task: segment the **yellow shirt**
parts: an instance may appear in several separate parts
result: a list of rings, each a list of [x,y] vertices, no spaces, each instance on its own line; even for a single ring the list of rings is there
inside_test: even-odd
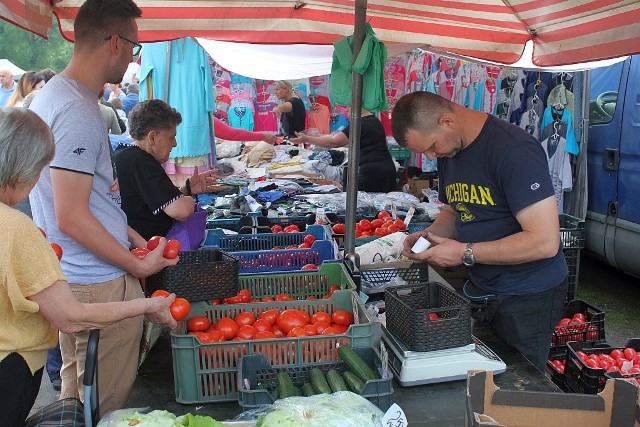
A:
[[[17,352],[24,358],[33,373],[44,366],[47,356],[47,350],[55,346],[58,338],[58,331],[39,313],[39,304],[26,298],[34,295],[58,281],[66,281],[56,256],[49,243],[28,216],[0,202],[0,362],[11,353]]]

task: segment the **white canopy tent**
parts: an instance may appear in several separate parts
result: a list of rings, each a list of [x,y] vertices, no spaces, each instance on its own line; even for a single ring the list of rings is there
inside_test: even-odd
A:
[[[10,69],[13,75],[13,79],[16,80],[23,74],[24,74],[25,70],[23,70],[19,67],[12,63],[10,60],[6,59],[0,59],[0,69]]]

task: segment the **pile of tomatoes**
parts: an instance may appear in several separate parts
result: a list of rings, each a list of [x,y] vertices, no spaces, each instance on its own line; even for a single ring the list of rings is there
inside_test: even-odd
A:
[[[640,354],[634,348],[628,347],[623,349],[614,349],[607,353],[594,353],[588,354],[582,351],[575,352],[585,366],[596,369],[603,369],[607,372],[617,371],[624,376],[629,375],[640,375]]]
[[[587,321],[586,317],[583,313],[577,312],[570,318],[566,317],[561,319],[556,326],[552,338],[552,345],[555,346],[564,344],[569,341],[595,341],[601,339],[600,335],[599,326],[597,323]]]
[[[393,219],[390,213],[386,211],[380,211],[378,214],[376,219],[371,220],[363,219],[356,223],[355,232],[355,237],[357,238],[374,236],[381,237],[400,231],[403,231],[407,229],[406,224],[400,219]],[[346,230],[345,224],[341,223],[337,223],[332,226],[332,230],[334,234],[345,234]]]
[[[281,232],[289,233],[300,232],[299,226],[295,224],[291,224],[283,228],[281,225],[277,224],[272,226],[271,227],[271,232],[274,233],[283,233]]]
[[[246,289],[241,289],[236,296],[220,299],[212,299],[208,301],[213,305],[224,304],[257,303],[264,302],[271,302],[275,301],[279,302],[286,301],[294,301],[298,299],[291,296],[285,293],[281,293],[274,296],[265,296],[261,298],[253,297],[250,290]],[[337,284],[331,284],[327,294],[322,297],[322,299],[330,299],[334,292],[340,290],[341,286]],[[312,295],[306,298],[306,300],[317,300],[318,298]]]
[[[353,322],[353,313],[343,310],[337,310],[330,314],[324,311],[318,311],[310,315],[305,310],[293,309],[280,310],[272,308],[255,315],[253,311],[241,311],[234,318],[228,317],[222,317],[212,324],[206,316],[195,316],[187,320],[187,328],[188,334],[195,335],[201,343],[220,342],[236,340],[251,340],[302,337],[321,335],[335,335],[344,334]]]
[[[278,246],[274,246],[271,250],[290,249],[307,249],[311,248],[313,244],[316,240],[315,236],[311,234],[305,234],[303,238],[303,242],[301,244],[297,245],[289,245],[282,247]]]

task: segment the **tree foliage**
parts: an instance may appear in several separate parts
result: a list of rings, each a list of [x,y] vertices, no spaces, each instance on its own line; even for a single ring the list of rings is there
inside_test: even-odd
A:
[[[64,39],[61,35],[58,28],[57,22],[54,23],[48,41],[34,34],[1,19],[0,20],[0,54],[0,58],[4,58],[9,60],[19,67],[26,71],[31,70],[38,71],[45,68],[51,68],[57,73],[61,71],[65,68],[71,57],[73,50],[73,44]]]

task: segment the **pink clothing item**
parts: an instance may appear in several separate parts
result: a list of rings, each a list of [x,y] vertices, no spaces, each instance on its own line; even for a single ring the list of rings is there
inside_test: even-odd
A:
[[[235,128],[229,126],[221,120],[215,117],[214,118],[214,133],[217,138],[233,141],[258,141],[262,140],[262,133],[248,131],[243,129]]]

